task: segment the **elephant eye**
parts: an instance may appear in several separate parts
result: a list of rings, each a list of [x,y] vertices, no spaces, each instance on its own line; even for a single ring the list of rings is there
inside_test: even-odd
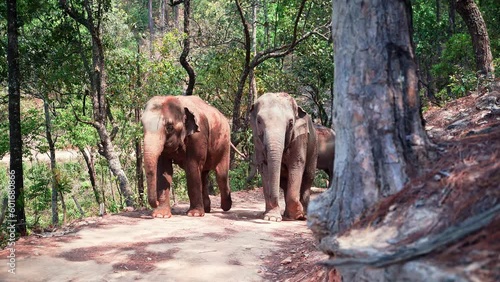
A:
[[[172,132],[174,128],[172,123],[168,123],[166,126],[166,130],[169,134],[170,133]]]
[[[288,127],[291,128],[293,127],[293,119],[290,119],[288,123]]]

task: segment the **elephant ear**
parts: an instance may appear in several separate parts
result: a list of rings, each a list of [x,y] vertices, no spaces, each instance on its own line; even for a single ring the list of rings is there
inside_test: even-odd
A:
[[[187,107],[184,108],[185,112],[185,121],[186,135],[188,136],[196,132],[199,132],[199,124],[198,126],[199,119],[198,115],[189,110]]]
[[[305,111],[299,106],[297,106],[297,114],[293,130],[292,141],[304,134],[308,134],[309,132],[309,128],[308,123],[309,117]]]

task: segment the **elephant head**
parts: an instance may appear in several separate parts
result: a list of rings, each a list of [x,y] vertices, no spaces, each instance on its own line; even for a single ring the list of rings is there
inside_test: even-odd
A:
[[[250,109],[251,119],[251,125],[253,132],[257,163],[263,175],[265,193],[266,201],[266,212],[271,209],[275,208],[274,201],[278,199],[280,183],[280,174],[283,157],[284,152],[289,149],[290,144],[301,135],[309,133],[309,118],[305,112],[300,108],[292,97],[285,93],[268,93],[261,96]],[[267,204],[267,198],[272,199]]]
[[[157,96],[150,99],[146,105],[141,121],[142,121],[144,134],[144,165],[147,177],[148,199],[149,204],[155,209],[158,205],[158,197],[159,189],[164,189],[167,187],[158,187],[157,177],[165,172],[165,168],[158,165],[158,161],[161,155],[175,154],[179,150],[184,150],[185,146],[185,138],[198,130],[197,115],[191,111],[185,106],[174,96]]]

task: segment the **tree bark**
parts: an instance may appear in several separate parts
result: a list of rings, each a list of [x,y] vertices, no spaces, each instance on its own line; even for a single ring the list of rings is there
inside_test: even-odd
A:
[[[347,1],[333,0],[333,36],[335,44],[335,72],[334,127],[336,131],[336,142],[334,174],[330,189],[309,205],[308,225],[319,239],[347,230],[358,217],[380,199],[400,191],[411,176],[417,172],[418,165],[426,160],[429,141],[422,124],[417,83],[416,67],[411,39],[411,1],[382,0],[366,1]]]
[[[480,75],[489,76],[494,76],[493,58],[490,46],[490,42],[485,22],[478,7],[474,1],[475,0],[451,0],[456,2],[455,6],[457,11],[460,15],[466,24],[472,40],[472,43],[475,55],[476,65],[476,69]]]
[[[15,224],[17,232],[22,236],[27,236],[25,209],[24,208],[24,188],[23,177],[22,154],[21,116],[20,105],[20,77],[19,60],[17,10],[17,0],[7,0],[7,31],[8,35],[7,56],[8,69],[9,117],[10,168],[9,172],[14,188],[14,198],[15,206],[14,210],[15,218],[9,218],[10,222]]]

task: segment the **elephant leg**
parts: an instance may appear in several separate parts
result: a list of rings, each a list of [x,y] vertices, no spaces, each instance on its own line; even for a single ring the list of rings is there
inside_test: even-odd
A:
[[[221,207],[223,211],[227,211],[231,209],[232,205],[231,191],[230,189],[228,173],[229,171],[229,154],[227,155],[227,161],[223,161],[219,163],[215,170],[216,174],[216,179],[221,196]]]
[[[303,176],[301,185],[300,190],[300,201],[303,207],[304,213],[307,213],[308,205],[309,204],[311,187],[313,183],[315,175],[315,170],[308,170],[306,169]]]
[[[201,173],[202,183],[202,189],[203,203],[204,211],[207,213],[209,213],[211,208],[211,204],[209,196],[209,171],[204,171]]]
[[[303,179],[303,168],[299,166],[294,168],[289,169],[288,182],[287,189],[285,195],[285,204],[286,202],[285,212],[284,216],[289,219],[296,220],[298,219],[303,220],[305,219],[305,213],[304,208],[301,202],[301,186]]]
[[[278,197],[274,196],[279,194],[279,187],[271,187],[269,181],[268,169],[267,165],[263,165],[262,178],[264,194],[265,202],[265,210],[263,218],[264,220],[273,221],[281,221],[282,219],[281,213],[278,201]],[[278,193],[274,193],[273,189],[278,189]]]
[[[186,171],[188,194],[190,202],[190,207],[187,213],[188,216],[201,217],[205,215],[205,211],[203,205],[203,199],[201,169],[197,162],[191,161],[187,161],[186,166]]]
[[[171,212],[170,203],[170,192],[171,188],[173,171],[172,160],[160,157],[158,161],[157,172],[158,179],[157,180],[157,198],[159,203],[158,207],[153,210],[152,215],[153,217],[168,218],[172,216]]]

